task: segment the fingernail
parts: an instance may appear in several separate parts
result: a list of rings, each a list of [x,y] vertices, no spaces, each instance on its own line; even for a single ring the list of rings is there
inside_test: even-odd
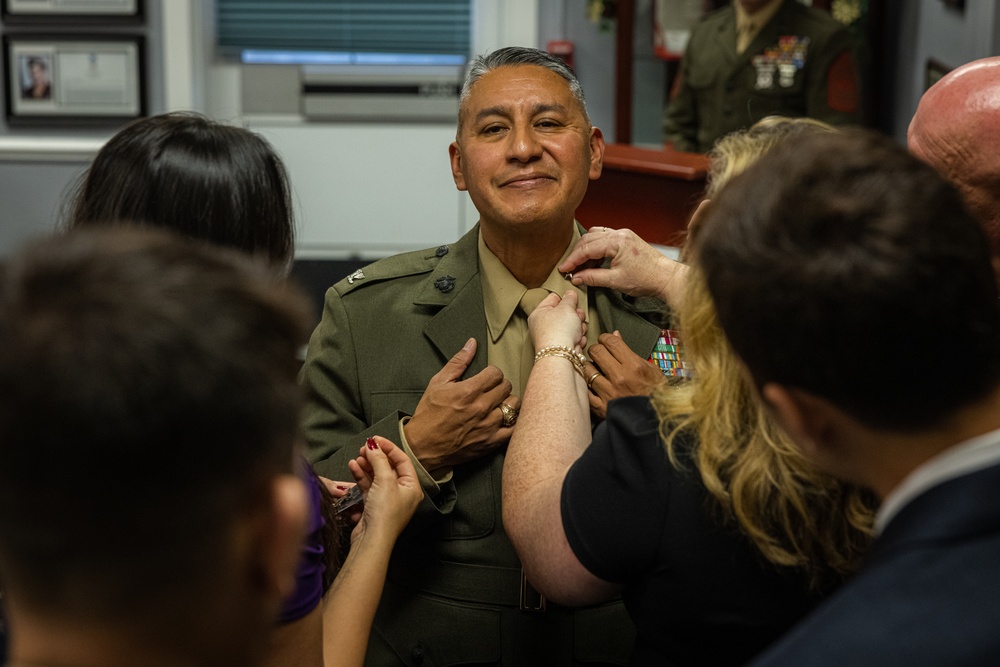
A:
[[[335,487],[339,490],[349,490],[350,487],[349,487],[345,485],[338,485]]]
[[[470,338],[466,343],[463,348],[464,350],[469,351],[471,350],[473,345],[475,344],[475,338]]]
[[[376,442],[373,437],[369,437],[366,441],[367,448],[371,450],[375,450],[379,448]]]

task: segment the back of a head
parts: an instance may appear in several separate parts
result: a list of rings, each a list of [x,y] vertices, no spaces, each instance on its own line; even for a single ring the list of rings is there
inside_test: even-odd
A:
[[[290,191],[284,166],[270,145],[255,133],[189,113],[171,113],[136,120],[114,135],[100,151],[86,174],[72,205],[69,227],[99,224],[139,224],[172,229],[188,237],[266,257],[273,264],[284,266],[291,260],[294,244],[294,226]]]
[[[219,608],[229,572],[225,568],[237,520],[261,511],[268,481],[292,469],[300,405],[296,353],[307,337],[307,309],[300,295],[275,282],[271,273],[235,253],[216,249],[155,230],[80,229],[32,246],[9,261],[0,280],[0,524],[0,577],[5,581],[11,603],[32,613],[140,628],[149,634],[174,635],[173,644],[183,643],[183,627],[204,622],[203,610]]]
[[[971,212],[984,227],[992,245],[994,255],[1000,258],[1000,162],[997,158],[1000,153],[1000,56],[973,61],[951,71],[924,93],[909,126],[907,140],[911,152],[935,168],[959,190]]]
[[[711,166],[708,178],[706,197],[711,198],[716,196],[727,182],[750,166],[761,156],[787,138],[817,132],[834,132],[836,128],[819,120],[803,117],[768,116],[758,121],[749,128],[722,137],[715,144],[709,154]]]
[[[1000,304],[985,237],[953,189],[932,170],[887,138],[861,131],[813,134],[784,142],[727,185],[717,200],[696,241],[695,258],[705,272],[722,328],[758,384],[773,382],[823,396],[868,426],[905,431],[941,424],[958,409],[984,396],[1000,382]],[[934,340],[946,346],[942,353],[934,354]]]
[[[675,314],[684,339],[687,359],[697,371],[695,377],[680,386],[661,385],[652,396],[670,452],[673,457],[675,436],[685,432],[697,434],[697,468],[703,482],[728,517],[732,517],[765,558],[775,565],[800,569],[819,591],[855,572],[867,547],[871,515],[862,494],[820,472],[793,446],[762,405],[737,356],[721,331],[718,316],[701,267],[694,263],[688,272],[683,295]],[[809,134],[836,132],[831,125],[811,119],[768,116],[749,128],[722,137],[713,148],[708,197],[713,201],[729,182],[780,144]],[[702,224],[690,229],[689,244],[695,242]]]

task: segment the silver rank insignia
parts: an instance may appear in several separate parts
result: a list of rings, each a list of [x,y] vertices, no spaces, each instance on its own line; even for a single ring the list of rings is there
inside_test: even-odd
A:
[[[357,280],[363,280],[365,277],[363,270],[359,269],[346,278],[349,284],[353,284]]]
[[[771,89],[774,85],[774,75],[777,67],[773,59],[766,54],[755,56],[752,61],[757,73],[757,78],[755,84],[755,88],[759,90]]]

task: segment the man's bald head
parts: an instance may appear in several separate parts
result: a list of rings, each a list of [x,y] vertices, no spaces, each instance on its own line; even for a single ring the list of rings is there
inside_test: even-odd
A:
[[[971,211],[984,227],[990,239],[993,255],[1000,258],[1000,57],[991,57],[966,64],[947,74],[923,95],[908,130],[908,145],[911,152],[935,168],[959,189]]]

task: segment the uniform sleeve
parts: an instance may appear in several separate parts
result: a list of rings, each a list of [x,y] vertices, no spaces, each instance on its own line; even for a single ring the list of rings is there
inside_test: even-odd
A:
[[[809,72],[808,92],[806,116],[835,125],[859,124],[862,120],[862,88],[853,39],[845,29],[833,31],[823,43],[819,44],[811,55],[813,59]]]
[[[321,321],[310,339],[306,358],[300,377],[306,393],[303,423],[310,460],[318,474],[335,480],[352,480],[347,463],[358,455],[361,447],[369,436],[378,435],[400,444],[400,420],[409,415],[400,410],[389,414],[373,424],[368,424],[361,393],[354,337],[349,316],[340,295],[332,287],[327,293]],[[450,480],[438,484],[430,475],[422,475],[420,479],[425,492],[425,504],[431,503],[435,510],[442,513],[450,512],[454,505],[455,495],[454,486]]]
[[[592,444],[568,471],[562,488],[561,511],[564,528],[570,546],[581,563],[594,575],[609,582],[624,584],[638,572],[648,571],[654,567],[660,546],[669,493],[671,468],[657,431],[657,419],[647,397],[631,397],[612,401],[609,405],[607,419],[595,430]]]
[[[664,142],[672,145],[678,151],[694,152],[698,150],[697,143],[698,113],[696,97],[689,84],[688,70],[692,57],[694,39],[687,48],[678,73],[679,81],[675,87],[676,92],[666,106],[664,117]]]

